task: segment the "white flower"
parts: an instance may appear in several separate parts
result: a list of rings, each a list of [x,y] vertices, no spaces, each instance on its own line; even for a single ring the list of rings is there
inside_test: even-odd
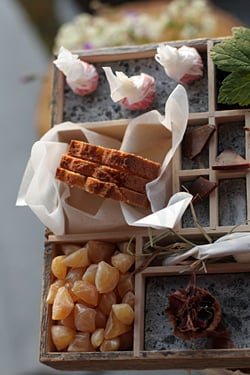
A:
[[[179,82],[188,83],[192,81],[200,78],[203,74],[203,63],[201,57],[196,49],[192,47],[183,46],[178,49],[169,45],[162,44],[157,48],[157,52],[155,58],[158,63],[163,66],[166,73],[169,77]]]

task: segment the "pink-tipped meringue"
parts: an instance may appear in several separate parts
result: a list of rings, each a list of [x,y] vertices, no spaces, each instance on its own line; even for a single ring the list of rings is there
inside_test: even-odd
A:
[[[161,65],[162,65],[167,75],[178,82],[183,83],[190,83],[201,78],[203,74],[203,62],[201,57],[197,50],[193,47],[183,46],[178,49],[169,45],[162,44],[157,48],[157,52],[155,56],[156,61]]]
[[[129,77],[128,77],[122,72],[115,71],[115,75],[110,67],[103,67],[110,87],[111,93],[111,97],[114,102],[119,102],[126,108],[132,110],[145,110],[151,106],[153,102],[156,90],[155,85],[155,81],[153,77],[147,74],[143,73]]]
[[[94,66],[84,61],[80,60],[79,55],[73,54],[68,50],[61,46],[57,59],[53,62],[60,71],[65,75],[66,81],[68,85],[72,90],[75,94],[83,96],[89,94],[95,91],[98,84],[99,76]]]

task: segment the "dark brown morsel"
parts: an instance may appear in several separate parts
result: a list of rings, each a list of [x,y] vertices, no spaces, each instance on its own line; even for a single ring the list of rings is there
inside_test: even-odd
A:
[[[214,125],[212,125],[206,124],[201,126],[192,128],[192,130],[186,132],[186,133],[183,140],[182,146],[183,156],[188,158],[192,160],[193,159],[200,154],[210,139],[215,130],[216,129]]]
[[[212,167],[213,170],[227,170],[236,169],[249,168],[250,164],[247,160],[245,160],[242,156],[238,154],[231,148],[227,148],[222,152],[218,155],[213,166]]]
[[[189,187],[189,193],[193,195],[193,197],[194,197],[192,202],[195,203],[201,201],[207,197],[218,185],[216,182],[211,181],[204,177],[200,176],[193,181]]]

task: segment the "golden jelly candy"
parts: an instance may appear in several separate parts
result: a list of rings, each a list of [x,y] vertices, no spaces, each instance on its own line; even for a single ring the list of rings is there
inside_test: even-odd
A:
[[[125,294],[129,291],[134,291],[133,279],[129,272],[124,274],[121,274],[118,285],[117,286],[117,290],[120,297],[123,298]]]
[[[119,273],[118,269],[110,265],[104,261],[101,261],[98,265],[95,281],[96,287],[99,293],[108,293],[114,290],[118,283],[120,274]]]
[[[92,333],[91,338],[91,343],[94,348],[98,348],[102,343],[104,340],[104,328],[99,328],[97,329]]]
[[[104,333],[105,339],[112,339],[125,333],[129,331],[131,327],[119,321],[112,310],[108,318]]]
[[[86,268],[84,267],[77,267],[75,268],[70,268],[66,275],[65,279],[70,286],[72,287],[75,281],[77,280],[81,280]]]
[[[83,280],[76,280],[72,288],[72,292],[78,297],[86,303],[90,305],[97,306],[98,302],[99,294],[95,286],[96,285],[90,284],[90,283]]]
[[[90,264],[86,270],[85,271],[82,277],[82,280],[86,281],[94,285],[95,285],[95,280],[97,268],[98,267],[97,264]]]
[[[88,333],[80,332],[76,334],[73,340],[70,344],[68,348],[68,351],[71,352],[92,352],[95,350],[93,346],[91,344],[90,338],[90,334]]]
[[[124,274],[125,273],[129,270],[134,263],[134,256],[129,254],[125,253],[118,252],[111,257],[111,264],[118,269],[119,269],[120,272]]]
[[[115,244],[113,243],[103,241],[93,240],[89,240],[86,247],[87,247],[88,251],[89,257],[92,263],[98,263],[102,261],[108,261],[113,253],[115,249]]]
[[[120,343],[120,338],[118,337],[111,339],[105,339],[101,345],[100,347],[100,351],[103,352],[117,351],[119,349]]]
[[[62,286],[64,286],[65,282],[64,280],[57,279],[55,282],[50,285],[46,301],[49,304],[53,304],[54,302],[55,297],[59,288]]]
[[[109,315],[110,312],[113,304],[115,304],[117,301],[117,297],[115,292],[114,291],[110,291],[112,292],[102,294],[100,298],[99,307],[102,312],[106,315]]]
[[[134,310],[135,300],[135,295],[130,289],[129,291],[125,293],[122,299],[121,303],[125,303],[129,304]]]
[[[96,328],[95,322],[96,314],[96,310],[94,309],[79,303],[78,302],[75,306],[75,321],[76,329],[79,331],[90,333],[94,332]]]
[[[52,340],[57,350],[60,351],[68,347],[68,346],[73,340],[75,336],[75,330],[69,327],[60,325],[53,325],[51,328],[51,332]]]
[[[112,310],[117,319],[124,324],[129,325],[130,325],[133,323],[134,319],[134,311],[129,304],[123,303],[119,304],[115,304],[112,306]]]
[[[60,255],[53,258],[51,266],[51,270],[54,276],[59,279],[63,279],[66,277],[67,271],[67,266],[62,263],[66,256],[64,255]]]
[[[87,248],[81,248],[66,256],[62,261],[63,264],[69,267],[87,267],[90,263],[89,257],[88,256],[88,252]]]
[[[64,319],[70,314],[74,307],[74,303],[68,290],[65,286],[61,286],[58,290],[56,295],[54,301],[52,308],[52,319],[55,320],[62,320]]]

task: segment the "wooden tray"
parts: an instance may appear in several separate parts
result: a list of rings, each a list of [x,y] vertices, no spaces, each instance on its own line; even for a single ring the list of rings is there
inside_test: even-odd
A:
[[[248,309],[250,298],[248,291],[250,284],[250,264],[230,263],[219,263],[207,266],[207,274],[203,271],[197,272],[197,284],[213,293],[221,304],[224,323],[231,331],[231,338],[235,345],[235,349],[210,349],[207,340],[199,340],[194,343],[176,338],[164,312],[167,306],[167,294],[177,288],[185,288],[190,277],[190,272],[182,272],[187,268],[187,264],[175,266],[152,265],[135,274],[135,316],[133,336],[133,348],[129,351],[105,352],[57,352],[52,342],[50,330],[53,323],[51,316],[51,307],[46,301],[50,284],[53,280],[50,270],[53,257],[61,254],[60,247],[64,242],[83,244],[90,239],[118,242],[130,239],[133,233],[115,233],[109,234],[76,235],[61,237],[51,235],[45,246],[41,319],[40,361],[56,369],[69,370],[118,370],[135,369],[139,370],[160,369],[192,368],[194,369],[228,367],[233,368],[250,367],[250,350],[249,346],[250,328]],[[145,234],[135,236],[136,248],[136,268],[140,266],[143,260],[142,253],[143,244],[149,239]]]
[[[135,234],[136,254],[136,267],[140,266],[143,260],[143,245],[148,239],[148,231],[134,232],[129,229],[121,234],[117,232],[75,235],[56,236],[50,233],[45,243],[41,323],[40,361],[54,368],[66,370],[91,370],[136,369],[140,370],[182,368],[242,368],[250,367],[250,322],[247,314],[249,303],[250,264],[231,262],[208,265],[206,274],[202,270],[198,276],[198,282],[216,295],[225,311],[225,320],[232,330],[232,338],[235,343],[235,349],[210,349],[205,342],[192,345],[174,337],[163,311],[166,307],[168,291],[186,286],[189,275],[183,271],[183,266],[168,267],[157,264],[150,265],[135,275],[135,298],[136,296],[133,347],[132,351],[73,353],[56,351],[51,341],[50,328],[52,323],[51,308],[46,302],[48,289],[53,279],[50,269],[53,257],[61,253],[60,245],[64,243],[78,243],[83,244],[90,239],[110,240],[114,242],[130,238]],[[173,193],[180,191],[183,185],[187,186],[195,179],[201,176],[218,185],[204,201],[194,205],[199,222],[213,238],[227,233],[239,224],[239,231],[249,231],[250,212],[249,193],[250,174],[248,168],[218,171],[212,168],[219,153],[230,146],[249,162],[250,128],[249,108],[222,107],[217,103],[218,81],[218,72],[210,59],[209,49],[221,39],[205,40],[199,40],[169,43],[177,47],[184,44],[196,47],[202,55],[205,67],[203,78],[186,87],[190,105],[188,128],[197,127],[208,124],[214,126],[215,130],[203,151],[193,161],[184,157],[182,144],[173,160]],[[105,64],[116,70],[122,70],[130,76],[141,71],[154,75],[158,89],[153,107],[163,113],[166,99],[177,84],[173,81],[168,79],[162,69],[155,63],[154,56],[157,45],[148,46],[107,49],[96,51],[79,53],[84,60],[94,63],[100,75],[100,81],[98,89],[94,94],[87,97],[77,97],[66,87],[63,76],[59,71],[55,70],[52,110],[52,126],[64,121],[81,122],[119,120],[138,116],[140,112],[131,112],[112,102],[102,68]],[[175,232],[198,241],[204,240],[189,211],[187,211]]]

